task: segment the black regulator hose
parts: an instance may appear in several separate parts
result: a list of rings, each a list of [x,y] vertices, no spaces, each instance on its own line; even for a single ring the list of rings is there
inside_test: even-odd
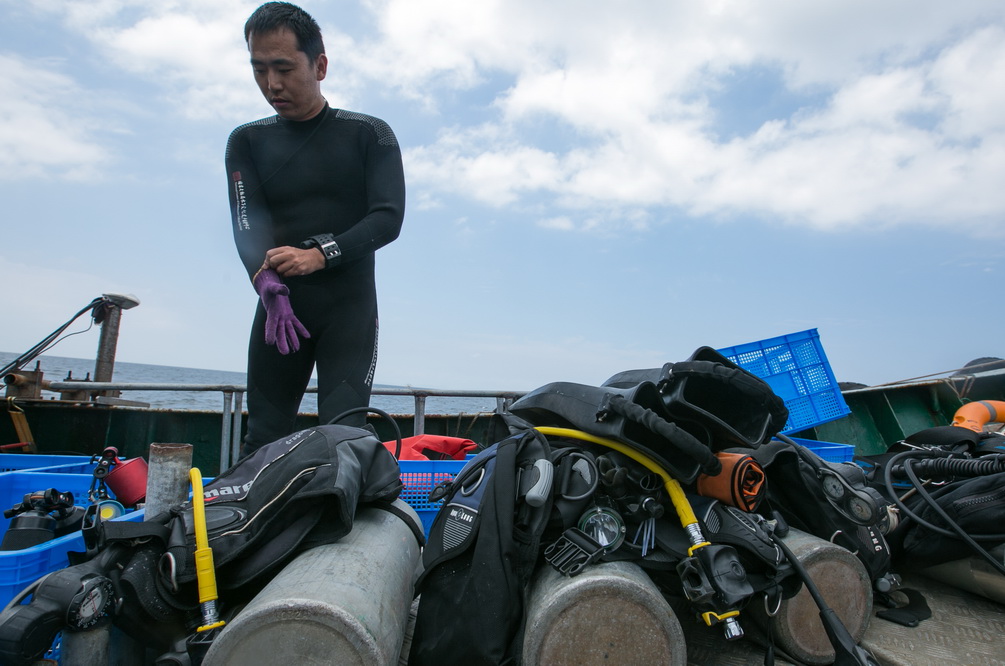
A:
[[[721,472],[721,463],[709,447],[704,445],[693,435],[674,424],[664,419],[654,411],[633,403],[623,396],[614,394],[609,399],[607,406],[613,411],[624,417],[633,421],[666,439],[669,443],[696,462],[704,473],[711,476],[715,476]]]
[[[949,477],[976,477],[990,475],[1005,472],[1005,454],[993,454],[974,458],[944,457],[930,457],[912,461],[911,466],[914,472],[922,478]],[[897,474],[902,468],[895,468],[892,473]]]
[[[77,319],[88,311],[94,311],[105,302],[105,297],[99,297],[94,299],[74,315],[66,322],[28,350],[0,369],[0,379],[10,372],[15,371],[52,347],[56,342],[58,337]]]
[[[837,666],[880,666],[875,658],[866,650],[856,643],[837,614],[826,602],[812,578],[806,569],[782,538],[788,531],[788,527],[781,515],[776,511],[773,516],[779,529],[768,531],[770,537],[776,546],[780,549],[804,584],[818,608],[821,621],[830,642],[835,651],[835,659],[833,663]]]
[[[402,447],[402,440],[400,428],[391,416],[386,412],[380,409],[368,406],[349,409],[343,412],[328,421],[327,425],[332,425],[337,423],[351,415],[363,412],[377,414],[389,422],[395,435],[396,446],[394,456],[396,459],[400,459]]]
[[[980,545],[977,541],[1005,541],[1005,534],[970,535],[956,523],[927,491],[915,470],[915,465],[922,461],[930,463],[929,468],[961,468],[977,469],[977,465],[964,465],[959,463],[976,463],[981,461],[968,459],[949,459],[952,453],[936,449],[928,449],[921,451],[908,451],[900,453],[891,458],[884,469],[884,483],[891,498],[904,513],[920,525],[940,535],[963,540],[973,551],[990,563],[993,568],[1005,576],[1005,566]],[[921,499],[952,529],[946,529],[923,519],[910,509],[899,497],[893,486],[892,477],[894,468],[902,469]],[[927,460],[917,461],[913,458],[924,458]]]
[[[923,487],[923,482],[918,478],[928,474],[919,474],[916,466],[921,462],[927,462],[933,465],[938,464],[945,467],[955,467],[958,463],[977,462],[966,459],[957,459],[955,463],[948,459],[953,453],[936,449],[920,451],[905,451],[894,456],[884,467],[884,484],[888,494],[904,514],[926,528],[941,535],[956,538],[959,533],[933,524],[919,516],[903,502],[893,484],[892,477],[894,471],[903,472],[919,495],[929,505],[951,526],[956,526],[955,522],[947,517],[937,503]],[[980,541],[998,541],[1005,540],[1005,534],[975,535],[973,538]],[[926,457],[927,460],[917,461],[912,458]],[[925,471],[930,471],[933,467],[928,467]]]

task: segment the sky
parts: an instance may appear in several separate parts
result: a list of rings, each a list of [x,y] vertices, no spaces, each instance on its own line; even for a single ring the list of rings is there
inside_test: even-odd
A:
[[[302,4],[320,23],[331,64],[321,90],[332,106],[377,116],[391,125],[402,148],[408,201],[401,236],[376,254],[381,332],[376,382],[448,389],[529,390],[554,380],[598,384],[619,371],[684,360],[699,346],[726,347],[816,328],[837,380],[873,385],[958,369],[974,358],[1005,355],[1000,288],[1005,268],[1005,4],[998,0],[705,0],[548,0],[311,0]],[[0,351],[23,353],[104,292],[133,294],[141,305],[122,314],[117,360],[243,372],[256,297],[233,246],[223,155],[232,128],[273,113],[253,82],[242,24],[259,3],[235,0],[0,0],[0,313]],[[99,333],[82,317],[51,354],[93,358]]]

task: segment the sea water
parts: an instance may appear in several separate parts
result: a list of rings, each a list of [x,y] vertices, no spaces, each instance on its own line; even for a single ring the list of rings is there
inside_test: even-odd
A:
[[[120,383],[227,385],[246,387],[246,373],[122,362],[116,361],[113,368],[113,382]],[[224,401],[223,392],[217,391],[122,391],[120,398],[148,404],[151,408],[217,411],[222,413]],[[35,370],[37,361],[46,381],[83,380],[94,372],[95,360],[62,357],[45,354],[23,366],[25,370]],[[425,410],[427,414],[469,414],[492,411],[495,407],[494,398],[448,397],[429,397],[426,401]],[[372,406],[392,414],[413,413],[415,408],[414,399],[409,396],[392,396],[374,395],[371,399]],[[307,392],[301,404],[301,413],[317,413],[317,393]],[[17,359],[18,354],[0,351],[0,368]],[[43,391],[43,397],[57,398],[58,394]],[[316,387],[316,381],[312,379],[310,386]],[[375,385],[374,389],[379,390],[384,385]]]

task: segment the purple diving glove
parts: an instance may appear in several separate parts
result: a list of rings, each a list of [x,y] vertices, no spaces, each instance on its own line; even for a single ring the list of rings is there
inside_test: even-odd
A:
[[[289,289],[281,280],[276,271],[270,268],[262,268],[253,279],[253,284],[260,297],[267,314],[265,329],[265,340],[267,344],[275,345],[280,353],[284,355],[300,350],[300,338],[310,338],[310,334],[294,314],[289,299]]]

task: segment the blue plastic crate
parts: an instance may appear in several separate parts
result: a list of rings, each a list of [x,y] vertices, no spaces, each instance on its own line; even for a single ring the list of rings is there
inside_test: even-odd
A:
[[[855,448],[850,445],[790,437],[792,441],[807,448],[824,460],[830,462],[853,462]]]
[[[404,485],[400,498],[416,511],[422,522],[423,528],[427,536],[442,502],[429,502],[428,496],[432,489],[441,482],[451,480],[465,465],[466,461],[421,461],[403,460],[399,462],[401,480]]]
[[[81,532],[77,532],[25,549],[9,551],[0,551],[0,604],[5,605],[31,583],[46,574],[69,565],[67,552],[83,552],[85,548]],[[29,471],[0,474],[0,506],[6,509],[20,503],[25,494],[50,488],[73,493],[75,505],[84,506],[89,502],[87,495],[93,476],[89,474],[73,474]],[[117,520],[142,520],[143,511],[133,511]],[[0,514],[0,534],[5,533],[11,521]]]
[[[0,454],[0,473],[16,471],[26,471],[68,465],[80,465],[89,463],[91,456],[75,455],[52,455],[30,454]]]
[[[850,413],[842,395],[820,342],[816,328],[805,331],[717,350],[723,355],[744,369],[765,380],[776,394],[783,399],[789,411],[789,418],[782,433],[801,431],[842,417]]]
[[[36,473],[69,474],[77,475],[82,474],[93,476],[93,472],[95,468],[96,464],[91,462],[89,458],[85,458],[81,462],[67,463],[28,470],[25,472]]]

